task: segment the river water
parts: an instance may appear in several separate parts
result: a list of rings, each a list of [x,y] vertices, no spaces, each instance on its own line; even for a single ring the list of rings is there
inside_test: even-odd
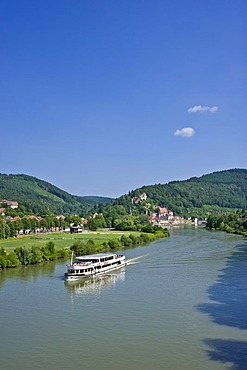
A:
[[[67,283],[62,279],[66,262],[52,263],[0,272],[0,368],[11,370],[23,369],[30,370],[82,369],[87,370],[157,370],[161,369],[174,370],[213,370],[222,369],[243,370],[247,368],[247,238],[218,232],[209,232],[201,228],[180,227],[173,230],[170,238],[160,240],[147,246],[135,248],[124,251],[126,258],[133,260],[129,265],[115,273],[75,283]]]

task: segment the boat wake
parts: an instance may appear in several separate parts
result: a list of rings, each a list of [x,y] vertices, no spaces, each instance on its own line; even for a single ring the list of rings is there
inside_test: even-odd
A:
[[[140,263],[139,259],[140,261],[144,256],[145,255],[137,257],[127,260],[126,263],[126,265],[130,265],[138,263]]]

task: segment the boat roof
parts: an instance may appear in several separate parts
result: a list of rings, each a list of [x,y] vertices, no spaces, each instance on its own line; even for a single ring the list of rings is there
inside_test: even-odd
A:
[[[94,259],[108,257],[116,255],[116,253],[102,253],[98,254],[88,255],[76,257],[76,259]]]

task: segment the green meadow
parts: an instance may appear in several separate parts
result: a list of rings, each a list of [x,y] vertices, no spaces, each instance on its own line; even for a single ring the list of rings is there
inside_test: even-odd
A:
[[[62,233],[47,233],[43,235],[35,235],[21,236],[14,238],[9,238],[4,240],[0,240],[0,248],[2,247],[7,250],[13,250],[18,247],[30,247],[35,246],[42,247],[47,243],[51,241],[55,244],[56,249],[64,248],[68,248],[73,245],[75,241],[79,241],[80,240],[86,242],[89,240],[93,240],[96,245],[101,244],[106,241],[113,239],[119,238],[123,235],[129,235],[130,232],[107,231],[103,230],[105,231],[90,232],[79,234],[71,234],[66,232]],[[140,235],[140,232],[132,232],[130,234]]]

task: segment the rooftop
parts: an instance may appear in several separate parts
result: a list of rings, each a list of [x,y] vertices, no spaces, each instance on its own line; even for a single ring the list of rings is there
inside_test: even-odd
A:
[[[92,259],[101,258],[108,257],[116,255],[115,253],[102,253],[100,254],[86,255],[84,256],[76,257],[76,259],[81,259],[79,260],[88,259]]]

